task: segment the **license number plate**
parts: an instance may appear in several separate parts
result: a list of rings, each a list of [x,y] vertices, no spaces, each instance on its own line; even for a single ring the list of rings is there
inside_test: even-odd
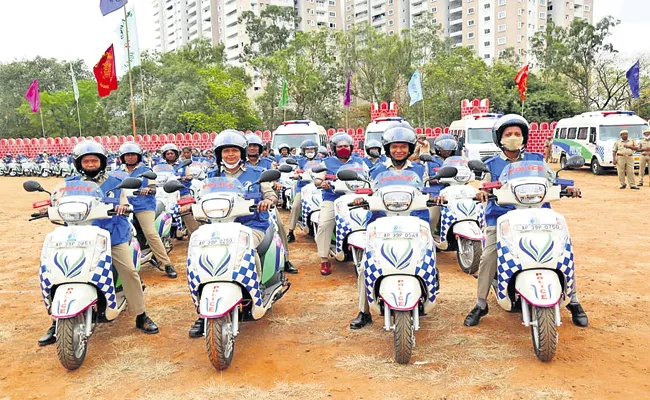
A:
[[[90,246],[94,242],[90,241],[61,241],[57,242],[52,242],[49,247],[56,248],[81,248]]]
[[[398,231],[394,232],[388,232],[378,233],[379,238],[382,239],[409,239],[416,238],[420,235],[419,234],[415,232],[403,232]]]
[[[548,231],[561,230],[561,226],[558,224],[523,224],[519,225],[514,225],[513,229],[516,231]]]
[[[204,240],[198,241],[197,245],[202,247],[215,246],[226,246],[234,243],[234,238],[218,238],[220,239],[216,239]]]

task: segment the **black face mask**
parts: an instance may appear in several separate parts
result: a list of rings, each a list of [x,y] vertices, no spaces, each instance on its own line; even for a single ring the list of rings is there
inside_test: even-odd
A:
[[[93,170],[82,170],[83,174],[88,177],[92,179],[96,177],[100,174],[101,170],[99,169],[95,169]]]
[[[249,159],[255,159],[259,158],[260,154],[258,153],[255,154],[249,153],[248,156]]]
[[[404,158],[406,159],[399,161],[401,160],[396,160],[395,158],[391,158],[392,162],[394,166],[400,167],[404,166],[408,158]]]

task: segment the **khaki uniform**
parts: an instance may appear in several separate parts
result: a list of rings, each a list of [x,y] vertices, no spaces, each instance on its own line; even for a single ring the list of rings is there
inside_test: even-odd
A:
[[[294,199],[291,211],[289,223],[289,230],[292,231],[294,230],[297,224],[298,218],[301,211],[301,194],[302,193],[298,192],[294,194]],[[306,216],[302,217],[306,219]]]
[[[553,147],[551,138],[549,138],[545,143],[545,151],[544,156],[545,162],[550,163],[552,160],[552,149]]]
[[[636,183],[634,179],[634,151],[623,146],[628,145],[635,146],[635,142],[628,138],[628,140],[624,141],[620,138],[613,147],[614,156],[618,160],[616,165],[619,179],[621,186],[625,186],[625,180],[626,174],[630,186],[636,186]]]
[[[198,229],[200,225],[199,224],[196,220],[193,215],[189,214],[182,217],[183,222],[186,227],[188,232],[188,236],[191,236],[192,233]],[[189,168],[185,168],[185,176],[189,176]],[[182,161],[183,160],[179,159],[180,160],[173,164],[171,165],[176,165]],[[187,196],[183,196],[183,198],[191,197],[191,195],[185,195]]]
[[[161,239],[155,227],[155,211],[142,211],[134,214],[138,222],[152,252],[157,261],[161,263],[165,266],[172,264],[167,254],[167,252]]]
[[[641,153],[639,169],[639,185],[643,185],[643,179],[645,175],[645,171],[646,167],[650,168],[650,151],[645,151],[641,150]],[[646,148],[650,148],[650,139],[642,138],[638,143],[638,147],[642,149]]]
[[[260,184],[263,200],[270,200],[277,204],[277,197],[271,183],[267,182]],[[253,248],[257,249],[264,237],[265,232],[251,228],[253,239]],[[221,171],[225,172],[225,177],[237,179],[243,172],[245,168],[245,164],[241,164],[238,170],[234,173],[228,173],[223,167]],[[258,252],[255,252],[256,270],[260,278],[262,273],[261,262]],[[283,231],[278,233],[282,236],[286,236]],[[277,227],[281,227],[279,223]],[[271,210],[269,213],[275,211]]]

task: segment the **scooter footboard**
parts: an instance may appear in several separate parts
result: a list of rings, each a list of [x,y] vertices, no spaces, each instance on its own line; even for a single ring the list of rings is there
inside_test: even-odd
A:
[[[52,301],[51,314],[53,318],[72,318],[82,313],[97,302],[97,290],[93,285],[82,283],[61,284],[56,290],[54,297]]]
[[[541,307],[554,307],[560,300],[563,293],[563,288],[559,278],[554,270],[542,269],[532,269],[530,270],[525,270],[519,273],[516,278],[515,287],[516,292],[521,296],[529,303],[534,306]]]
[[[475,221],[465,220],[467,221],[460,221],[454,224],[452,228],[453,234],[471,240],[483,240],[484,236],[482,231],[478,225]]]
[[[200,316],[203,318],[218,318],[227,314],[235,307],[239,305],[243,300],[241,287],[235,283],[229,282],[214,282],[205,284],[201,292],[200,301]]]
[[[390,275],[383,278],[380,283],[379,294],[386,306],[393,310],[413,310],[418,304],[422,293],[419,280],[415,276],[401,275]]]

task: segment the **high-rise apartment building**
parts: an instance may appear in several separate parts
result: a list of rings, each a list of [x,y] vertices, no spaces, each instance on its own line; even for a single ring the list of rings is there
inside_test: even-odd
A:
[[[593,24],[593,0],[574,0],[570,1],[564,0],[548,0],[548,17],[555,25],[565,27],[569,26],[573,20],[578,18],[586,20]]]
[[[213,23],[212,6],[211,2],[216,0],[153,0],[152,3],[154,9],[155,33],[156,46],[157,50],[164,52],[171,51],[197,38],[207,38],[213,41]]]
[[[341,5],[344,0],[295,0],[294,4],[300,21],[298,28],[301,31],[308,31],[322,28],[339,29],[343,29],[343,15]]]

